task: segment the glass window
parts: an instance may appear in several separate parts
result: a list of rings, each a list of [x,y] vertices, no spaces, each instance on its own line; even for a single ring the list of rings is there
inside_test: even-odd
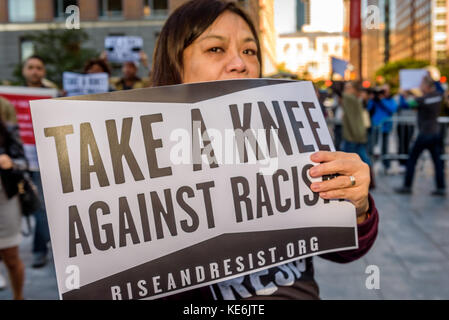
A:
[[[437,0],[437,4],[436,2],[437,7],[445,7],[446,5],[446,0]]]
[[[26,59],[34,54],[34,46],[32,41],[25,39],[21,39],[20,48],[20,55],[22,63]]]
[[[167,16],[168,14],[168,0],[145,0],[144,13],[145,17],[163,16]]]
[[[54,7],[54,17],[57,18],[61,18],[65,17],[66,14],[65,13],[67,7],[73,5],[78,5],[78,1],[76,0],[55,0],[53,1]]]
[[[122,7],[122,0],[98,0],[98,4],[99,12],[100,17],[121,17],[122,15],[123,8]]]
[[[9,22],[29,22],[34,21],[35,17],[35,11],[34,0],[8,0],[8,6]]]

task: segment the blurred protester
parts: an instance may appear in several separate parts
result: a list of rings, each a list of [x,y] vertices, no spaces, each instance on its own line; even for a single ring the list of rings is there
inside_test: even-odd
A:
[[[441,156],[442,153],[440,139],[440,130],[438,122],[438,117],[440,113],[443,96],[436,89],[434,81],[430,77],[425,77],[421,84],[421,89],[423,96],[409,102],[410,105],[417,108],[417,117],[419,134],[410,153],[407,163],[406,174],[403,187],[395,189],[397,193],[406,194],[411,194],[412,190],[412,185],[417,161],[422,152],[427,149],[431,154],[435,169],[435,177],[437,189],[432,192],[432,195],[445,196],[444,168]]]
[[[109,66],[105,59],[99,58],[95,58],[97,59],[92,59],[86,62],[83,71],[86,74],[103,73],[107,73],[110,78],[111,74],[111,71]],[[110,83],[108,91],[110,92],[115,91],[115,87],[113,87]]]
[[[14,106],[7,100],[2,97],[0,97],[0,118],[2,118],[5,123],[10,124],[16,124],[17,122],[16,114]]]
[[[5,125],[13,125],[17,124],[16,113],[14,106],[7,100],[2,97],[0,97],[0,119],[3,119]],[[7,284],[5,279],[1,273],[0,274],[0,290],[1,290],[5,289]],[[0,262],[1,260],[1,255],[0,257]]]
[[[35,225],[33,245],[33,257],[32,268],[39,268],[45,266],[47,262],[48,249],[48,245],[50,238],[46,212],[44,202],[40,171],[31,171],[30,175],[33,182],[39,190],[39,196],[43,205],[41,209],[37,210],[33,215],[35,219]],[[44,60],[41,57],[34,55],[25,60],[22,70],[22,74],[25,80],[26,87],[43,88],[47,88],[43,81],[45,78],[46,72]]]
[[[25,86],[29,87],[42,88],[48,88],[48,86],[44,84],[44,80],[46,75],[45,63],[42,57],[36,55],[32,55],[25,60],[22,69],[22,75],[25,81]]]
[[[114,83],[114,87],[118,90],[125,90],[141,88],[145,87],[145,84],[141,78],[137,76],[138,70],[137,66],[135,62],[130,61],[124,63],[122,67],[122,76],[119,80]]]
[[[363,118],[363,105],[358,96],[359,94],[359,89],[357,84],[353,82],[347,82],[344,88],[342,108],[343,106],[343,151],[346,152],[357,153],[364,162],[370,165],[370,160],[366,151],[367,135],[367,130]]]
[[[374,96],[368,103],[367,109],[372,114],[371,123],[374,128],[374,134],[377,138],[382,132],[382,154],[385,173],[389,170],[391,161],[387,158],[389,142],[389,136],[393,128],[392,119],[393,114],[397,111],[398,106],[391,94],[389,85],[385,83],[380,90],[373,90]]]
[[[19,244],[21,240],[21,210],[18,197],[18,184],[26,167],[26,161],[24,155],[23,147],[18,134],[18,125],[10,126],[3,122],[0,117],[0,177],[1,181],[0,186],[0,256],[8,271],[12,289],[14,295],[14,299],[23,300],[23,289],[25,273],[25,269],[19,255]]]

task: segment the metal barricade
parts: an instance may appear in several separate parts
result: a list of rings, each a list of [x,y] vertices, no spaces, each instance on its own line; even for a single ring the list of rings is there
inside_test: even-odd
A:
[[[375,127],[369,128],[367,148],[372,159],[373,163],[387,160],[401,160],[406,161],[409,157],[409,153],[418,134],[417,120],[416,115],[410,116],[400,116],[396,115],[385,121],[392,122],[392,130],[384,138],[384,134],[382,128],[385,122]],[[441,158],[444,161],[449,161],[449,137],[448,133],[449,127],[449,117],[439,117],[438,120],[441,128],[440,132],[443,140],[443,148]],[[332,116],[326,119],[334,143],[340,139],[335,135],[340,133],[342,122]],[[335,145],[336,149],[339,150],[339,146]],[[428,158],[430,156],[426,153],[425,157]]]

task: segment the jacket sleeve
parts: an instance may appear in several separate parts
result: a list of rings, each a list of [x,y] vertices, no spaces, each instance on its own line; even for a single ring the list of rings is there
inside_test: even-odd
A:
[[[369,201],[370,205],[368,213],[369,213],[369,218],[362,223],[357,226],[358,232],[358,249],[343,251],[320,255],[324,259],[339,263],[347,263],[358,259],[365,255],[370,249],[374,243],[377,237],[378,229],[379,215],[373,199],[371,195],[369,195]]]
[[[8,125],[7,128],[8,132],[10,135],[9,139],[8,154],[13,161],[14,165],[14,170],[21,171],[27,170],[28,165],[24,153],[23,145],[19,134],[19,130],[18,125]]]

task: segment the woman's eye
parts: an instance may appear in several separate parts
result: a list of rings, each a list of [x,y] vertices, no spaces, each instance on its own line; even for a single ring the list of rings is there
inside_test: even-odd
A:
[[[219,47],[212,47],[214,48],[210,48],[209,51],[212,52],[216,53],[221,52],[223,52],[223,49]]]
[[[252,55],[256,55],[256,50],[251,49],[247,49],[242,52],[245,54]]]

